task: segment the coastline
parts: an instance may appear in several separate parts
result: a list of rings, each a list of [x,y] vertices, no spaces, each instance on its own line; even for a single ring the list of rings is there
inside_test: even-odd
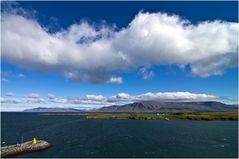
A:
[[[188,120],[230,120],[238,120],[238,112],[236,111],[232,112],[211,112],[183,113],[154,113],[152,114],[135,112],[137,113],[131,113],[117,114],[103,113],[87,114],[85,115],[86,119],[121,119],[140,120],[169,120],[173,119]]]
[[[20,154],[26,153],[39,151],[47,149],[51,147],[52,145],[47,142],[42,140],[38,140],[36,144],[32,144],[34,143],[32,141],[28,141],[21,144],[10,145],[8,146],[1,147],[1,158],[4,157],[4,158],[9,157]]]

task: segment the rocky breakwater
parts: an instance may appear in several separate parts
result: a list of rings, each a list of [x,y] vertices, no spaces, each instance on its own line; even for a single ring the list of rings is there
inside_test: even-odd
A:
[[[8,157],[20,154],[39,151],[49,148],[52,145],[47,142],[42,140],[38,140],[34,145],[33,141],[28,141],[21,144],[17,144],[3,147],[1,147],[1,157]]]

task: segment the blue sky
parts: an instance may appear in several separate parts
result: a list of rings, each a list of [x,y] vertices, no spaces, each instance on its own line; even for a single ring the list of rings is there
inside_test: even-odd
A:
[[[51,106],[71,107],[83,109],[97,108],[101,106],[131,102],[139,100],[181,100],[185,101],[204,100],[217,100],[230,103],[236,103],[238,86],[237,41],[235,33],[238,33],[237,16],[237,2],[21,2],[10,4],[3,4],[2,17],[2,57],[1,70],[2,80],[1,84],[2,110],[9,111],[42,106],[46,107]],[[26,29],[22,30],[17,27],[6,27],[15,25]],[[20,37],[21,41],[15,41],[14,37]],[[141,33],[146,36],[141,40]],[[113,98],[113,102],[108,102]]]

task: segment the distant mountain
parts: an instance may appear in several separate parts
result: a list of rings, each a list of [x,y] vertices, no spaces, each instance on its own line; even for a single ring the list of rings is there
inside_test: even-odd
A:
[[[228,105],[223,103],[211,101],[205,102],[166,102],[148,101],[142,101],[144,102],[139,102],[130,104],[122,105],[123,106],[116,105],[107,107],[103,107],[97,110],[99,112],[199,112],[218,111],[234,111],[238,110],[238,106],[236,105]]]
[[[234,111],[238,110],[238,106],[236,105],[228,105],[223,103],[211,101],[205,102],[167,102],[147,101],[141,101],[143,102],[138,102],[130,104],[122,105],[115,105],[101,108],[96,110],[92,110],[91,112],[195,112],[224,111]],[[42,107],[37,107],[39,108],[27,109],[23,111],[26,112],[84,112],[81,110],[70,108],[55,108],[57,107],[49,108],[51,107],[46,108]]]
[[[50,108],[39,107],[37,108],[29,109],[25,109],[24,112],[81,112],[81,110],[70,108],[58,108],[54,107],[52,108],[48,107]]]

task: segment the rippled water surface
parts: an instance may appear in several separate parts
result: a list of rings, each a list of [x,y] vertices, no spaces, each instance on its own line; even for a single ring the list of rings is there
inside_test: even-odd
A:
[[[24,140],[31,140],[34,136],[49,142],[54,145],[50,149],[39,152],[21,155],[16,157],[145,157],[216,157],[238,157],[238,152],[237,121],[199,121],[177,120],[163,121],[165,120],[112,120],[108,119],[102,120],[88,120],[80,116],[52,115],[42,115],[38,113],[1,113],[1,134],[2,146],[14,144],[21,142],[21,137],[23,134]]]

